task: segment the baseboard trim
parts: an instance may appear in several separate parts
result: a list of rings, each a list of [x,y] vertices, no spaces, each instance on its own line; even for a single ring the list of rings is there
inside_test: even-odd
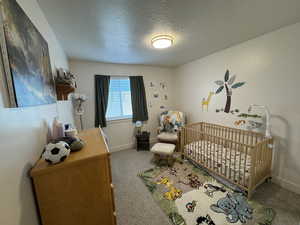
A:
[[[294,183],[282,178],[278,177],[273,177],[272,180],[277,184],[283,188],[295,193],[300,194],[300,185]]]
[[[131,149],[135,147],[135,144],[133,143],[129,143],[127,144],[121,145],[109,147],[110,152],[116,152],[124,150]]]
[[[109,147],[110,152],[116,152],[124,150],[132,149],[136,147],[134,146],[137,144],[133,143],[130,143],[122,145],[114,146]],[[157,142],[157,138],[155,137],[156,138],[151,138],[150,140],[150,144],[156,143]]]

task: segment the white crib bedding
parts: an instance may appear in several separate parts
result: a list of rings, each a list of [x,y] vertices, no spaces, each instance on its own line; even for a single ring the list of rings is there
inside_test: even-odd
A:
[[[223,175],[237,183],[244,185],[247,185],[249,180],[251,163],[251,158],[249,154],[246,155],[245,153],[237,151],[234,149],[226,148],[222,145],[216,144],[206,140],[201,140],[196,142],[193,142],[185,146],[184,150],[187,155],[192,159],[197,162],[204,165],[209,168],[211,168],[219,174]],[[245,170],[245,179],[243,175]],[[246,158],[246,163],[244,162]]]

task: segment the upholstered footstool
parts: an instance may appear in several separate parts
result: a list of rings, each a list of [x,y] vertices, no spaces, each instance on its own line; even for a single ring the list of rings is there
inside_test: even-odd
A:
[[[151,152],[154,153],[154,157],[156,161],[166,160],[168,166],[171,166],[173,162],[173,154],[176,146],[174,144],[164,143],[157,143],[151,148]]]

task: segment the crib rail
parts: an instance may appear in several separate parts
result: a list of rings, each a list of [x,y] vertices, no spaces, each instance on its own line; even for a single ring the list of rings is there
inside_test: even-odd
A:
[[[252,161],[252,167],[250,185],[249,185],[253,190],[265,180],[270,177],[271,177],[271,172],[272,160],[273,156],[272,153],[273,153],[272,149],[273,143],[273,139],[267,139],[256,145],[255,152],[253,152]]]
[[[266,139],[262,134],[218,125],[201,122],[201,123],[190,124],[183,128],[181,132],[181,149],[183,156],[188,158],[199,164],[215,174],[224,178],[248,192],[248,197],[250,197],[254,189],[265,179],[271,175],[272,151],[269,147],[273,140],[271,139]]]

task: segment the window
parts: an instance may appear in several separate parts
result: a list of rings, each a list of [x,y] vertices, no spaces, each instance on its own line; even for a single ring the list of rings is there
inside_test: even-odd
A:
[[[132,117],[132,108],[131,99],[130,82],[129,78],[123,77],[122,78],[116,77],[111,77],[110,82],[109,90],[108,105],[106,116],[107,120],[114,120],[130,118]]]

